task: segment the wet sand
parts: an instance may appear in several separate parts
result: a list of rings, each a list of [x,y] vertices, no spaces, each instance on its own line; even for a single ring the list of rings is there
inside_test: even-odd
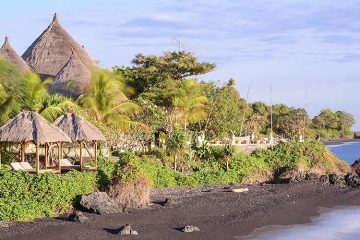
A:
[[[217,239],[240,239],[237,237],[248,235],[257,228],[270,225],[279,225],[298,224],[310,222],[311,217],[317,216],[319,207],[333,207],[341,205],[360,205],[360,189],[342,188],[317,183],[306,182],[302,183],[273,185],[241,185],[249,188],[249,192],[241,193],[228,192],[225,186],[191,188],[192,187],[168,188],[153,191],[152,198],[154,202],[150,209],[140,210],[132,210],[128,213],[103,216],[87,213],[86,214],[91,220],[87,223],[75,223],[64,220],[66,216],[58,218],[41,219],[25,223],[14,223],[8,228],[0,228],[0,239],[122,239]],[[115,234],[117,229],[126,224],[131,224],[140,236],[122,236]],[[201,232],[183,233],[177,229],[186,225],[194,225],[200,228]],[[170,205],[164,206],[158,203],[163,202],[166,198],[171,198]]]

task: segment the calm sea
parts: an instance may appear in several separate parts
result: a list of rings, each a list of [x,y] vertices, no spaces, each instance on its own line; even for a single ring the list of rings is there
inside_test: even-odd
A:
[[[350,164],[354,163],[354,161],[360,159],[360,142],[356,142],[352,143],[348,143],[336,145],[331,145],[327,146],[337,157],[349,163]]]
[[[236,238],[236,239],[251,240],[310,240],[353,240],[360,240],[360,207],[345,207],[347,208],[332,209],[328,209],[318,217],[312,219],[312,223],[301,225],[279,226],[270,226],[257,230],[249,236]],[[360,159],[360,142],[356,142],[354,143],[348,143],[336,145],[331,145],[327,146],[337,157],[345,161],[351,165],[356,160]]]
[[[239,237],[235,239],[242,240],[290,240],[288,239],[295,240],[360,240],[360,207],[348,207],[346,208],[336,209],[331,211],[327,210],[326,213],[321,214],[319,217],[313,218],[311,224],[297,225],[288,226],[284,227],[272,226],[257,230],[254,234],[246,237]]]

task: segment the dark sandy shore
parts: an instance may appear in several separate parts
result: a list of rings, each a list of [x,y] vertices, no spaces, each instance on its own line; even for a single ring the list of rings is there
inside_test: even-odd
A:
[[[92,214],[86,214],[91,220],[87,223],[73,223],[60,218],[54,219],[40,219],[30,223],[14,223],[8,228],[0,228],[0,239],[67,239],[181,239],[222,239],[233,239],[237,236],[247,235],[257,228],[269,225],[275,225],[300,224],[309,222],[311,217],[318,215],[318,207],[332,207],[342,205],[360,205],[360,189],[340,188],[334,186],[322,185],[318,183],[304,182],[306,183],[274,185],[248,185],[249,192],[243,193],[228,192],[224,186],[191,188],[190,187],[178,188],[168,188],[161,190],[154,190],[153,195],[153,201],[163,201],[166,197],[172,200],[170,206],[164,206],[154,203],[149,210],[134,210],[128,213],[103,216]],[[125,237],[114,234],[115,230],[123,225],[129,223],[139,232],[139,236],[129,236]],[[182,233],[176,229],[185,225],[197,225],[202,231],[193,233]]]

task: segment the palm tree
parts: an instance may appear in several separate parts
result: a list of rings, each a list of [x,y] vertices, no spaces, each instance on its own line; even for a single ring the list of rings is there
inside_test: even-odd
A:
[[[139,113],[143,110],[140,106],[133,102],[128,100],[125,94],[129,95],[133,93],[133,89],[127,86],[122,76],[116,73],[104,70],[94,74],[88,92],[79,97],[78,102],[92,114],[97,122],[105,124],[113,128],[126,131],[132,128],[147,128],[144,124],[137,122],[131,120],[131,116]]]
[[[42,80],[38,74],[33,72],[32,72],[25,74],[23,77],[23,81],[24,87],[26,91],[27,102],[25,108],[27,108],[31,110],[37,111],[42,108],[42,104],[45,97],[46,98],[48,94],[48,88],[51,83],[52,83],[52,79],[48,78],[44,80]]]
[[[207,118],[208,114],[206,110],[206,105],[207,107],[208,100],[206,96],[204,96],[204,87],[195,80],[184,80],[179,88],[176,89],[174,95],[174,101],[175,123],[179,122],[179,121],[183,123],[185,130],[188,124],[196,123]]]

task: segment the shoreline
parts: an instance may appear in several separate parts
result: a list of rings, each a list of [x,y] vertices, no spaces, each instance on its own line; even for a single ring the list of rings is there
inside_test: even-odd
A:
[[[8,228],[0,228],[0,239],[97,239],[119,239],[119,235],[113,234],[115,230],[126,224],[130,224],[139,232],[139,236],[131,237],[133,239],[233,239],[241,239],[259,228],[272,225],[286,225],[310,223],[312,217],[319,216],[319,207],[332,208],[339,206],[360,206],[360,189],[344,188],[312,182],[290,184],[236,185],[236,187],[248,187],[250,192],[242,193],[231,192],[227,189],[228,185],[192,187],[179,187],[159,189],[154,189],[152,193],[153,204],[149,209],[137,210],[131,210],[127,213],[102,216],[86,213],[90,220],[88,223],[77,223],[66,221],[66,216],[55,218],[39,219],[32,222],[14,223]],[[176,229],[187,225],[194,225],[199,227],[201,231],[192,233],[183,233]],[[167,197],[171,200],[169,205],[163,206],[157,203],[163,202]]]
[[[360,139],[354,138],[349,138],[351,139],[345,138],[347,139],[341,139],[325,140],[321,140],[322,143],[327,146],[332,145],[338,145],[348,143],[353,143],[360,142]]]

